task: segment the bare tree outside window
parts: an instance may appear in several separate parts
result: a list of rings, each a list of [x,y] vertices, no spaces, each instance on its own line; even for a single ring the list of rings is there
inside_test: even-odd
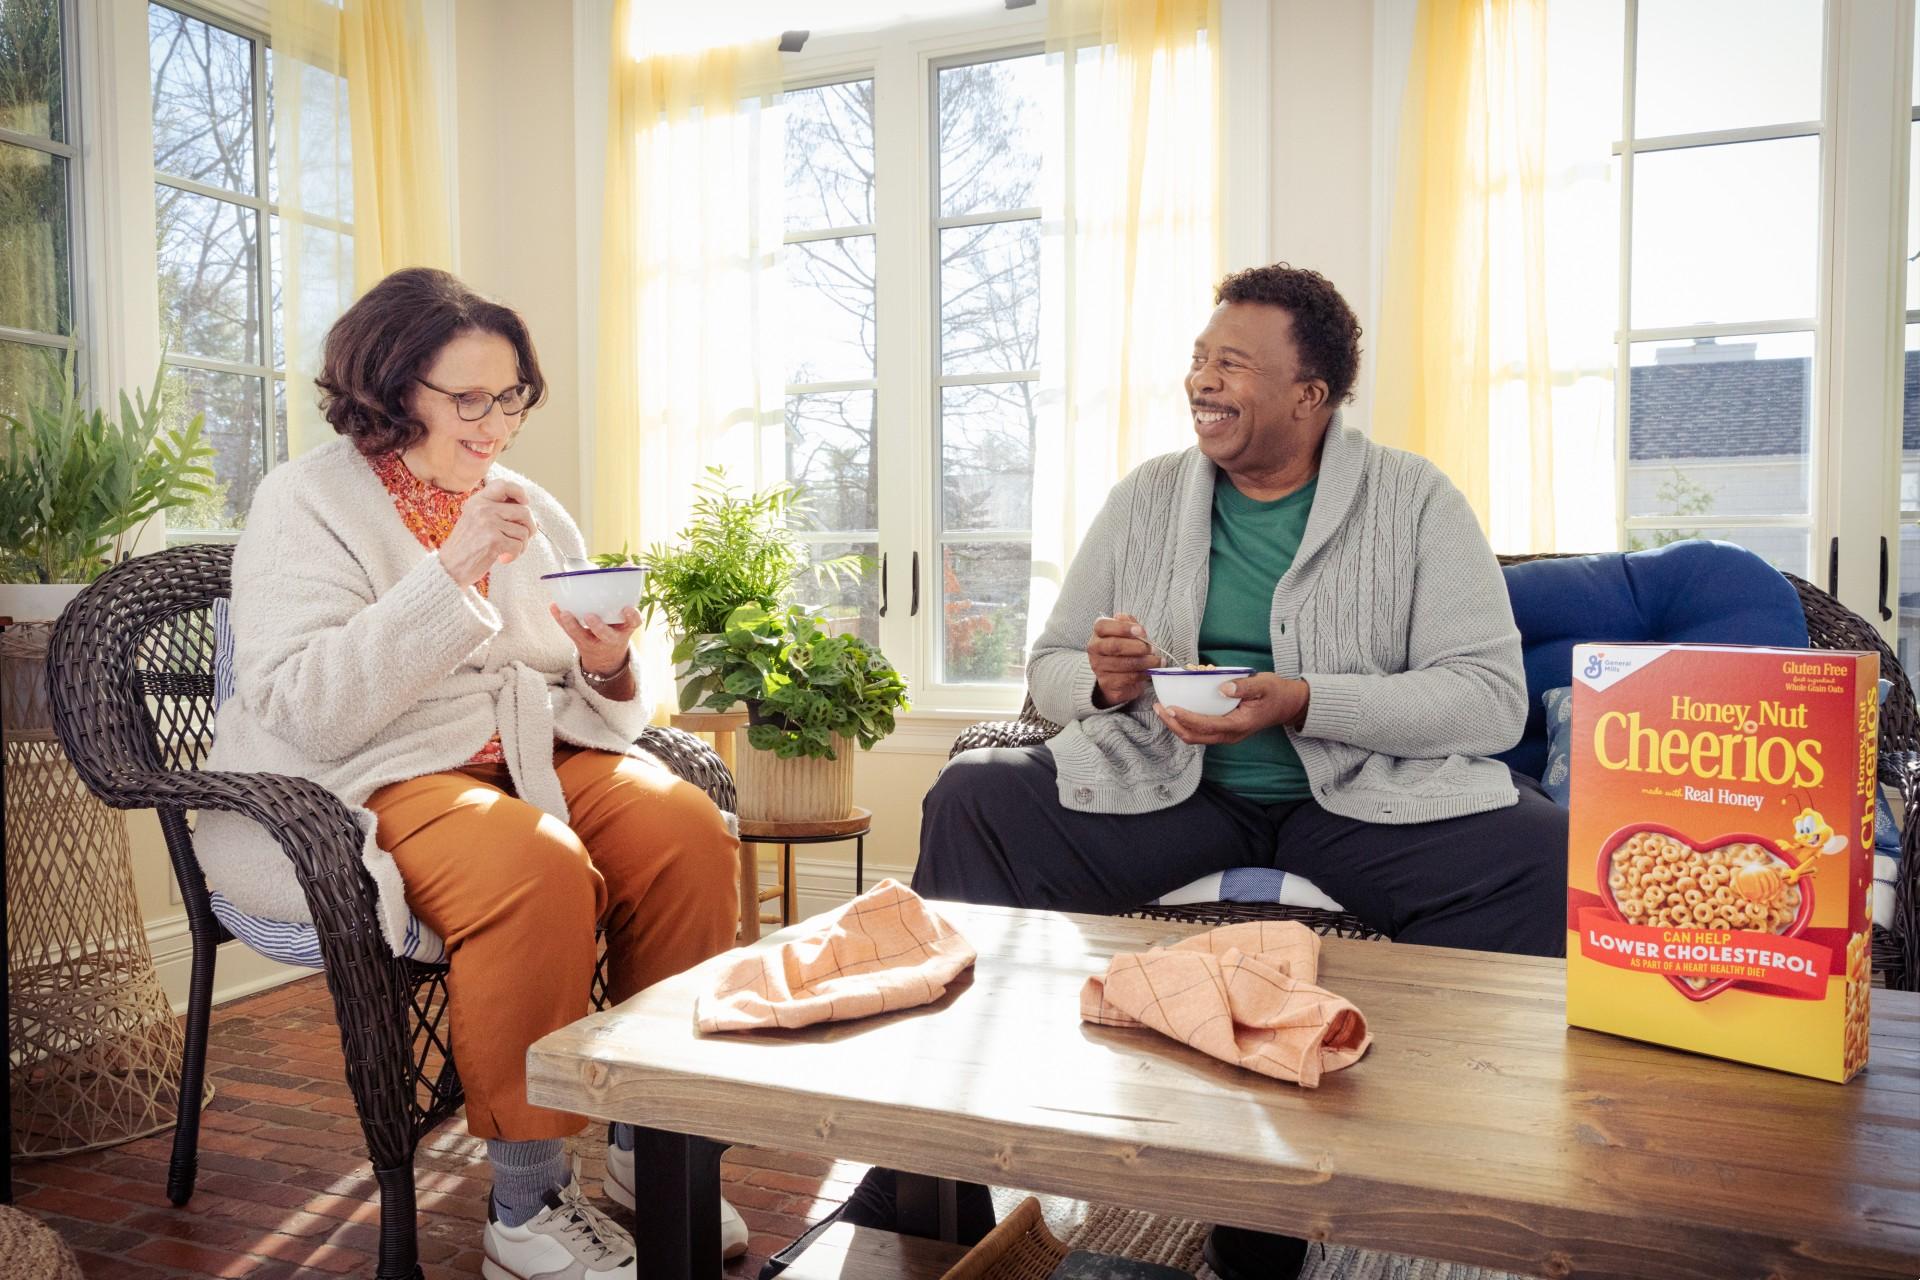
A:
[[[1031,552],[1032,492],[1041,332],[1041,246],[1038,213],[1047,68],[1040,55],[946,67],[938,72],[940,372],[939,425],[942,678],[949,683],[1018,683],[1023,680]]]
[[[168,359],[169,414],[183,421],[204,413],[208,440],[215,446],[216,491],[203,501],[169,513],[169,529],[176,539],[239,530],[255,487],[267,468],[286,458],[281,251],[273,129],[272,56],[262,40],[156,3],[148,6],[160,328]],[[315,154],[335,154],[332,137],[314,137]],[[310,128],[331,129],[318,112]]]
[[[943,67],[934,71],[936,179],[933,276],[939,313],[935,356],[938,471],[927,479],[938,499],[936,561],[923,566],[923,607],[937,618],[939,671],[922,676],[935,681],[1017,683],[1023,679],[1041,330],[1039,213],[1047,73],[1044,57],[1032,54]],[[879,347],[893,336],[880,327],[876,265],[874,81],[862,79],[789,91],[783,97],[785,120],[786,475],[800,489],[807,511],[796,518],[817,559],[853,550],[877,557],[881,509],[876,412]],[[879,581],[872,573],[862,581],[808,590],[829,598],[813,601],[877,640]],[[906,590],[904,548],[891,558],[891,595],[899,601]]]

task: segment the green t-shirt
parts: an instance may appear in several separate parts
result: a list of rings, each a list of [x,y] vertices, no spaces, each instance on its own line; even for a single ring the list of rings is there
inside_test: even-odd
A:
[[[1274,501],[1255,501],[1240,492],[1224,472],[1218,475],[1214,494],[1208,592],[1199,635],[1199,662],[1249,667],[1264,673],[1274,670],[1270,622],[1274,592],[1299,550],[1318,482]],[[1284,727],[1275,726],[1234,744],[1210,745],[1204,749],[1202,777],[1263,806],[1307,798],[1311,794],[1305,771]]]

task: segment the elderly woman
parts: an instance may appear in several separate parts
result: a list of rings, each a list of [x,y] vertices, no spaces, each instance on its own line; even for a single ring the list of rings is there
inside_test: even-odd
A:
[[[524,321],[439,270],[411,269],[390,274],[349,309],[329,332],[319,384],[326,417],[341,437],[273,471],[260,485],[234,558],[232,608],[237,688],[221,710],[210,767],[265,770],[315,779],[357,811],[388,941],[398,949],[412,916],[445,939],[453,1053],[466,1089],[468,1131],[487,1140],[494,1182],[484,1271],[495,1280],[635,1277],[634,1242],[585,1198],[572,1175],[563,1142],[585,1119],[528,1103],[524,1059],[533,1040],[587,1013],[597,925],[605,927],[613,999],[623,999],[730,946],[737,919],[737,843],[709,797],[630,747],[648,719],[629,645],[639,615],[576,618],[549,604],[540,578],[584,551],[579,530],[551,496],[498,463],[546,389]],[[286,860],[256,826],[209,813],[199,840],[210,882],[241,910],[280,919],[309,918]],[[633,1205],[632,1134],[616,1125],[608,1153],[607,1196]],[[746,1232],[737,1214],[723,1207],[729,1257],[745,1250]]]

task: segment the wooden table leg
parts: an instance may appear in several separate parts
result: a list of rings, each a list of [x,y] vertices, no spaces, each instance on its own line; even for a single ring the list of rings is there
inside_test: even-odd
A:
[[[935,1239],[951,1243],[958,1241],[957,1185],[954,1180],[899,1171],[897,1175],[897,1215],[899,1228],[903,1234]]]
[[[757,845],[743,840],[739,846],[739,925],[736,940],[743,945],[757,941],[761,935]]]
[[[723,1266],[720,1224],[720,1159],[724,1146],[706,1139],[636,1126],[635,1135],[636,1202],[634,1239],[642,1252],[642,1272],[652,1280],[709,1280],[721,1275]]]

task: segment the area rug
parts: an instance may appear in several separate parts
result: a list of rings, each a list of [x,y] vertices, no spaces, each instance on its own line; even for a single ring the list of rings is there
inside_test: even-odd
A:
[[[1208,1225],[1110,1206],[1091,1205],[1059,1197],[1039,1196],[1050,1229],[1071,1247],[1167,1265],[1192,1272],[1201,1280],[1218,1280],[1201,1258]],[[1313,1246],[1300,1280],[1525,1280],[1529,1278],[1467,1265],[1379,1253],[1345,1246]],[[995,1191],[996,1209],[1003,1213],[1023,1199],[1026,1193]]]

